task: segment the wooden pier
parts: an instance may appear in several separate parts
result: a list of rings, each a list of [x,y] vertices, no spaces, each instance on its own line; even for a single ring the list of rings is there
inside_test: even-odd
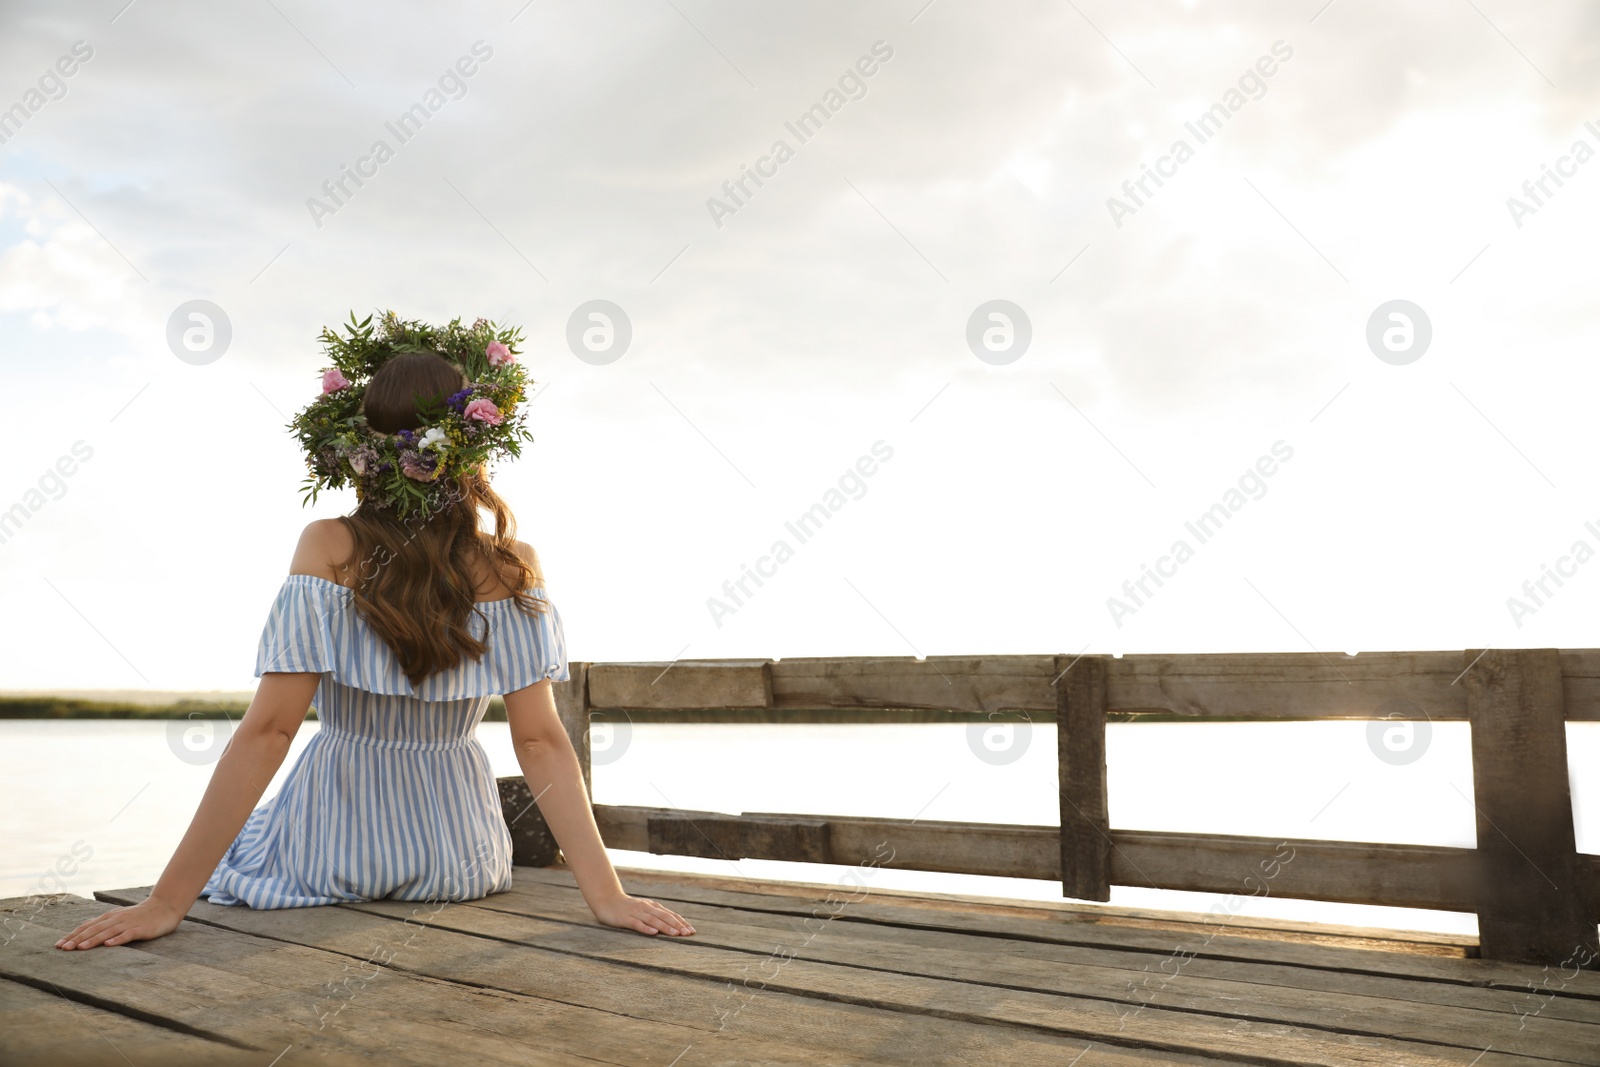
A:
[[[1422,653],[837,659],[660,664],[576,664],[557,701],[586,767],[591,722],[667,714],[713,721],[762,709],[774,721],[927,715],[1052,718],[1058,726],[1062,820],[1050,827],[767,813],[723,813],[599,805],[596,814],[608,846],[653,853],[822,863],[816,884],[623,870],[624,885],[691,918],[699,933],[690,939],[648,938],[595,925],[520,779],[500,781],[518,864],[514,890],[465,904],[372,903],[273,912],[198,904],[181,930],[159,941],[73,954],[53,950],[55,938],[105,906],[71,894],[0,901],[0,1062],[5,1064],[596,1063],[664,1067],[764,1064],[985,1064],[1100,1067],[1227,1064],[1506,1067],[1600,1063],[1600,857],[1576,852],[1563,724],[1600,720],[1600,650],[1474,650]],[[1306,719],[1462,720],[1471,724],[1477,849],[1129,831],[1110,826],[1106,806],[1105,723],[1144,716],[1267,721]],[[1237,915],[1239,898],[1264,895],[1474,912],[1481,935],[1459,937],[1272,922]],[[872,873],[887,867],[1051,879],[1069,900],[1047,904],[880,889]],[[1225,894],[1207,915],[1135,910],[1104,905],[1114,884]],[[147,889],[98,891],[100,902],[129,903]]]

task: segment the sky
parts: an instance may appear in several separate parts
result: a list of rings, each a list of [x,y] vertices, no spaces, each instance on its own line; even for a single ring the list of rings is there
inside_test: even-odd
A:
[[[1578,2],[1010,3],[481,3],[318,6],[294,0],[241,5],[11,2],[0,13],[0,267],[0,360],[9,404],[0,509],[26,512],[0,535],[0,688],[248,689],[261,630],[303,524],[353,509],[348,493],[300,505],[304,463],[285,425],[319,388],[321,327],[384,309],[433,322],[486,317],[523,328],[533,446],[494,477],[543,562],[574,659],[1590,647],[1600,582],[1600,500],[1592,487],[1597,325],[1591,239],[1600,216],[1600,13]],[[621,352],[583,349],[591,302],[621,310],[632,336]],[[194,300],[211,309],[212,348],[177,345]],[[820,502],[829,518],[803,543],[785,527]],[[724,588],[758,565],[769,575],[735,599]],[[1222,505],[1204,541],[1186,526]]]

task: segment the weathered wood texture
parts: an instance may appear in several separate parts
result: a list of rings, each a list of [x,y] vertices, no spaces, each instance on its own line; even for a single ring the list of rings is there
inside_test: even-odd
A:
[[[1470,714],[1477,834],[1475,890],[1481,950],[1487,957],[1542,964],[1594,966],[1599,957],[1592,899],[1593,885],[1577,854],[1567,759],[1562,666],[1556,649],[1466,651],[1464,682]]]
[[[56,937],[106,905],[68,896],[0,904],[15,917],[0,956],[0,1063],[330,1063],[745,1067],[1004,1065],[1014,1067],[1220,1067],[1244,1062],[1289,1067],[1600,1067],[1600,974],[1552,975],[1541,967],[1462,958],[1460,946],[1402,940],[1387,932],[1262,929],[1239,917],[1158,917],[1103,905],[1020,903],[879,889],[871,866],[831,885],[784,884],[733,877],[620,870],[624,885],[684,913],[699,930],[693,938],[652,938],[598,926],[565,868],[517,869],[511,891],[456,904],[383,901],[272,911],[198,903],[176,933],[157,941],[69,954],[51,948]],[[106,903],[137,903],[148,888],[98,893]]]
[[[1059,829],[1043,826],[764,813],[740,814],[685,812],[675,809],[601,804],[595,807],[596,819],[607,847],[649,853],[819,862],[840,865],[872,864],[900,869],[1062,880]],[[1240,896],[1272,896],[1454,911],[1477,911],[1475,850],[1447,847],[1120,830],[1110,830],[1110,880],[1112,884]],[[1590,882],[1600,877],[1600,856],[1579,856]],[[1600,921],[1600,907],[1590,905],[1589,916]]]
[[[260,1050],[235,1048],[220,1041],[194,1035],[86,1003],[76,1002],[52,990],[48,979],[36,985],[0,977],[0,1062],[12,1067],[70,1065],[74,1067],[125,1067],[129,1064],[159,1064],[170,1067],[259,1067],[264,1059]],[[283,1061],[302,1064],[300,1057]]]
[[[1074,659],[1060,658],[1057,677],[1058,706],[1057,717],[1060,864],[1064,896],[1103,902],[1110,900],[1112,869],[1106,757],[1107,657],[1085,656]]]
[[[909,657],[800,658],[775,661],[771,666],[775,704],[780,707],[898,707],[970,710],[984,713],[1017,709],[1055,712],[1055,694],[1051,684],[1057,670],[1054,656],[998,656],[994,657],[930,657],[922,661]]]
[[[1568,721],[1600,721],[1600,649],[1559,650],[1563,682],[1564,712]]]
[[[723,813],[662,809],[646,814],[646,836],[651,853],[727,859],[780,855],[802,862],[828,863],[832,855],[829,820],[802,816],[772,815],[748,819]]]
[[[586,793],[592,796],[591,755],[590,737],[592,704],[589,697],[589,677],[591,665],[584,662],[569,663],[569,680],[551,684],[558,713],[579,758]]]
[[[879,844],[895,850],[894,865],[924,870],[1061,879],[1065,896],[1104,901],[1113,884],[1236,894],[1272,891],[1279,895],[1359,903],[1475,911],[1483,925],[1485,955],[1600,966],[1594,921],[1600,910],[1600,859],[1575,853],[1563,730],[1566,721],[1600,721],[1600,649],[1516,653],[1428,652],[1134,655],[1125,657],[997,656],[819,658],[592,665],[591,705],[616,712],[828,709],[954,711],[970,715],[1051,712],[1058,722],[1060,828],[807,816],[669,812],[663,809],[609,808],[598,814],[609,845],[666,854],[855,862]],[[1104,726],[1109,715],[1266,720],[1310,719],[1466,720],[1472,724],[1480,850],[1316,841],[1281,842],[1206,835],[1117,831],[1108,825]]]
[[[909,657],[805,658],[784,660],[592,665],[592,707],[624,710],[781,708],[829,708],[958,710],[967,712],[1028,711],[1054,715],[1059,656]],[[1162,714],[1201,719],[1219,717],[1269,720],[1395,718],[1465,721],[1467,712],[1459,651],[1430,652],[1305,653],[1131,655],[1107,660],[1107,708],[1113,714]],[[1560,652],[1568,694],[1567,717],[1573,721],[1600,721],[1600,649]]]
[[[559,847],[536,804],[525,779],[519,776],[496,779],[504,817],[511,837],[513,863],[518,866],[537,867],[547,866],[559,860]]]
[[[773,687],[768,662],[764,660],[689,661],[682,660],[668,663],[606,663],[593,665],[590,683],[590,701],[594,708],[612,709],[679,708],[764,708],[773,706]]]

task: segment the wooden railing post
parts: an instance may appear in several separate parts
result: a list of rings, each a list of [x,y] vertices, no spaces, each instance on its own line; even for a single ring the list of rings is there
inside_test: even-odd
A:
[[[1553,649],[1465,651],[1464,658],[1473,765],[1477,837],[1477,893],[1480,955],[1484,958],[1538,964],[1595,966],[1597,926],[1589,903],[1588,878],[1577,853],[1568,772],[1562,671],[1559,653]]]
[[[590,707],[588,691],[588,662],[569,663],[569,680],[553,683],[552,687],[558,713],[578,756],[586,793],[592,799],[590,744]]]
[[[1103,902],[1110,900],[1111,842],[1108,808],[1105,737],[1107,698],[1107,666],[1105,656],[1058,657],[1057,698],[1058,771],[1060,792],[1060,849],[1063,896]]]

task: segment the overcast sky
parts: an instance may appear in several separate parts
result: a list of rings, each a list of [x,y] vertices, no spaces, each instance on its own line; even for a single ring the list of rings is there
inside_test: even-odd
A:
[[[1515,619],[1507,601],[1583,541],[1600,551],[1600,498],[1593,490],[1596,313],[1592,242],[1600,212],[1599,14],[1581,3],[1006,3],[528,3],[324,7],[294,0],[229,5],[113,1],[6,4],[0,24],[0,351],[9,403],[0,505],[27,513],[0,545],[0,687],[248,688],[259,634],[303,523],[353,508],[351,495],[300,507],[303,460],[283,425],[318,389],[321,326],[381,308],[432,321],[490,316],[525,328],[536,444],[495,478],[544,562],[575,660],[748,656],[1594,646],[1600,560],[1562,564],[1568,575]],[[603,366],[570,350],[568,320],[593,299],[622,307],[633,329],[627,351]],[[1022,309],[1032,340],[1010,363],[986,362],[968,345],[968,319],[991,299]],[[222,308],[232,340],[210,363],[181,360],[168,343],[168,319],[193,299]],[[1432,340],[1410,363],[1381,360],[1368,341],[1369,318],[1395,299],[1422,309]],[[722,589],[782,542],[793,552],[736,603]],[[1122,591],[1183,540],[1193,550],[1135,602]],[[802,544],[784,524],[832,501],[825,526]],[[1204,544],[1184,526],[1220,502],[1229,517]],[[402,141],[389,127],[416,105],[427,118]],[[876,443],[880,462],[829,495]]]

